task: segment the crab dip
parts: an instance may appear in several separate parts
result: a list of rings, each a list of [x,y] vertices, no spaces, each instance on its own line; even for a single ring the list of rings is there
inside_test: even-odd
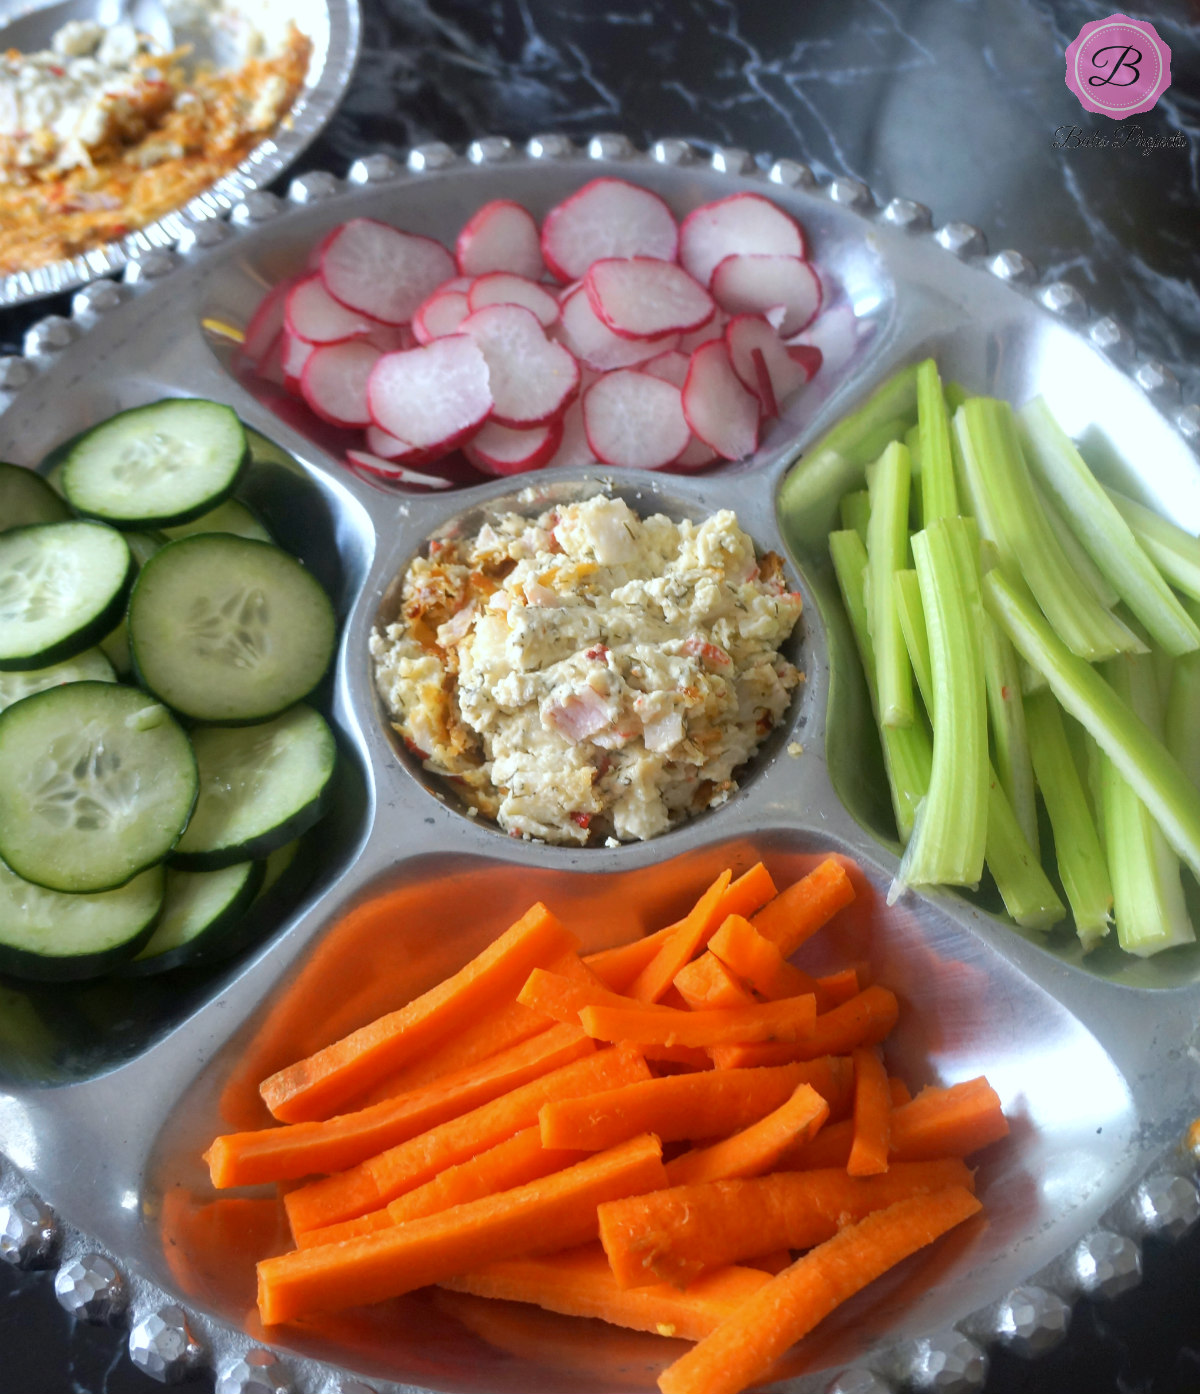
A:
[[[396,731],[429,772],[452,779],[472,810],[494,819],[511,835],[565,844],[649,839],[727,798],[736,787],[735,774],[784,714],[803,674],[779,652],[799,620],[802,597],[788,590],[776,554],[757,557],[753,543],[728,509],[698,523],[637,515],[624,501],[601,494],[530,518],[514,512],[495,517],[473,536],[433,541],[402,578],[397,619],[376,629],[370,638],[377,687]]]

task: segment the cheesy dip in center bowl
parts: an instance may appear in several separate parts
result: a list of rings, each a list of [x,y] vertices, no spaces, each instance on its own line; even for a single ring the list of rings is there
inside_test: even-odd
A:
[[[375,628],[370,641],[377,688],[395,731],[428,772],[450,779],[472,811],[494,819],[508,834],[560,844],[609,843],[648,839],[729,798],[738,772],[784,715],[803,674],[779,652],[801,617],[801,596],[787,589],[781,559],[771,552],[760,557],[732,511],[722,510],[699,523],[636,514],[622,499],[599,494],[531,517],[513,512],[494,517],[470,537],[434,540],[401,579],[397,617]]]

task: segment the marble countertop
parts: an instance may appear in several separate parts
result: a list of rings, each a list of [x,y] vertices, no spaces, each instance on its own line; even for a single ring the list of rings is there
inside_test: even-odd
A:
[[[1167,0],[1151,16],[1173,52],[1173,85],[1151,113],[1118,123],[1085,112],[1064,83],[1064,51],[1084,23],[1110,13],[1109,5],[1089,0],[555,0],[364,0],[363,58],[344,105],[298,167],[343,170],[360,154],[438,140],[460,145],[480,135],[621,132],[640,144],[664,135],[807,161],[819,173],[846,173],[865,181],[881,201],[900,194],[931,206],[936,220],[961,219],[981,227],[992,249],[1016,248],[1045,272],[1072,282],[1095,308],[1114,315],[1181,379],[1184,401],[1200,401],[1200,11],[1195,0]],[[1200,1235],[1170,1250],[1148,1249],[1146,1282],[1114,1304],[1080,1304],[1066,1343],[1032,1365],[1000,1353],[992,1358],[986,1394],[1194,1394],[1200,1387]],[[120,1333],[73,1326],[54,1302],[48,1277],[0,1271],[0,1344],[7,1368],[3,1384],[30,1394],[143,1394],[159,1386],[128,1365]],[[14,351],[30,322],[64,308],[65,299],[0,314],[0,351]]]

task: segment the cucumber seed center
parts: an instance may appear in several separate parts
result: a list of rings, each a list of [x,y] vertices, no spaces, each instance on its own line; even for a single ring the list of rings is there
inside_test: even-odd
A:
[[[270,654],[269,609],[266,593],[258,587],[239,587],[222,596],[198,596],[192,601],[184,622],[185,631],[198,657],[214,660],[240,670],[254,669],[265,661]]]

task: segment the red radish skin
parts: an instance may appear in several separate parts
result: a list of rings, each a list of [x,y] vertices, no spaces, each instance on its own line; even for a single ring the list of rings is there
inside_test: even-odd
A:
[[[473,284],[468,294],[469,307],[472,311],[499,304],[512,304],[521,306],[531,311],[546,330],[558,322],[559,308],[556,298],[549,290],[526,278],[507,272],[496,272],[480,276]]]
[[[457,239],[455,253],[458,269],[463,275],[478,276],[493,272],[508,272],[536,281],[544,274],[539,231],[535,219],[522,205],[510,200],[493,200],[480,208],[465,224]]]
[[[790,358],[798,365],[805,375],[805,382],[810,381],[822,367],[824,359],[821,349],[814,345],[793,343],[787,346],[787,351]]]
[[[368,403],[374,424],[421,450],[448,450],[470,436],[487,418],[493,406],[487,362],[473,338],[459,333],[407,351],[382,355],[368,379]]]
[[[430,238],[409,234],[373,219],[359,218],[342,224],[326,242],[321,259],[321,277],[331,296],[345,306],[390,324],[408,323],[419,306],[444,282],[457,274],[453,258],[445,248]]]
[[[452,487],[450,481],[438,476],[426,474],[391,462],[368,452],[351,449],[346,452],[347,463],[366,471],[377,478],[432,489],[444,489]]]
[[[806,248],[803,230],[791,217],[762,195],[751,193],[739,193],[698,208],[685,218],[680,229],[679,258],[682,265],[699,283],[710,287],[713,274],[723,258],[736,254],[776,254],[805,258]]]
[[[301,395],[301,378],[305,364],[316,346],[293,335],[285,329],[281,343],[281,364],[284,377],[284,386],[298,396]]]
[[[608,328],[621,337],[633,339],[655,339],[669,333],[691,333],[712,320],[716,308],[712,298],[704,288],[674,263],[647,257],[604,258],[593,263],[583,281],[591,308]]]
[[[690,364],[690,356],[678,350],[671,350],[657,355],[640,366],[640,370],[682,389]]]
[[[270,288],[259,303],[247,325],[242,343],[239,347],[239,355],[257,370],[273,349],[277,346],[276,342],[285,325],[286,297],[296,282],[296,278],[290,278]]]
[[[285,325],[290,334],[311,344],[338,343],[368,333],[378,325],[378,321],[346,308],[329,295],[320,277],[313,274],[301,280],[287,293],[285,304]]]
[[[625,339],[613,333],[593,311],[585,289],[581,286],[560,302],[561,328],[562,339],[573,354],[582,362],[600,373],[633,366],[676,346],[680,340],[677,334],[669,334],[660,339],[648,340]]]
[[[362,428],[370,424],[371,419],[367,401],[367,383],[370,373],[383,353],[361,338],[338,344],[317,347],[306,361],[300,379],[302,395],[309,406],[318,416],[334,425],[349,428]]]
[[[286,381],[282,365],[282,349],[285,331],[280,329],[271,345],[259,359],[257,366],[252,366],[250,371],[261,380],[276,386],[284,386]]]
[[[746,459],[757,448],[760,419],[759,403],[756,395],[743,385],[733,368],[727,346],[723,340],[704,345],[693,353],[690,370],[682,392],[683,410],[692,432],[726,460]]]
[[[808,262],[792,256],[739,254],[726,257],[713,272],[711,287],[716,302],[730,315],[741,313],[760,313],[766,315],[777,306],[784,309],[782,321],[777,327],[781,336],[787,338],[802,330],[815,319],[821,308],[822,292],[819,278]]]
[[[415,447],[384,430],[372,422],[366,427],[366,442],[369,452],[388,461],[398,461],[417,452]]]
[[[722,339],[728,322],[729,316],[719,308],[707,324],[689,334],[682,336],[678,345],[680,351],[690,356],[701,344]]]
[[[726,329],[725,338],[734,370],[743,384],[758,396],[764,413],[769,416],[779,415],[779,409],[809,378],[806,365],[796,360],[764,318],[757,315],[738,315],[731,319]]]
[[[567,408],[561,419],[562,431],[560,442],[553,456],[547,461],[546,468],[571,468],[599,463],[588,441],[584,424],[582,399],[577,397]]]
[[[518,428],[544,424],[560,413],[579,390],[579,364],[563,345],[549,341],[533,313],[523,307],[505,304],[486,307],[471,314],[462,324],[459,332],[475,341],[486,360],[493,403],[492,417],[498,424]]]
[[[691,433],[684,417],[680,391],[670,383],[635,370],[627,369],[610,372],[591,385],[583,400],[583,419],[589,445],[602,463],[627,468],[655,470],[667,467],[687,448]]]
[[[568,282],[583,277],[594,262],[600,258],[646,256],[674,262],[678,244],[678,231],[674,215],[661,197],[621,179],[604,177],[593,180],[551,210],[544,220],[540,245],[546,266],[559,281]]]
[[[860,335],[860,325],[849,306],[843,303],[833,306],[824,312],[800,334],[788,340],[788,346],[814,348],[821,352],[824,364],[835,372],[851,360],[857,347]]]
[[[464,448],[464,453],[470,462],[483,472],[499,477],[543,468],[553,457],[562,441],[563,425],[560,419],[545,425],[517,431],[492,421],[487,422]]]
[[[412,331],[417,344],[426,344],[437,338],[458,332],[460,324],[471,312],[468,296],[464,291],[440,289],[419,306],[412,319]]]
[[[682,453],[671,465],[672,470],[688,472],[701,470],[717,463],[720,458],[714,449],[693,434],[688,445]]]

